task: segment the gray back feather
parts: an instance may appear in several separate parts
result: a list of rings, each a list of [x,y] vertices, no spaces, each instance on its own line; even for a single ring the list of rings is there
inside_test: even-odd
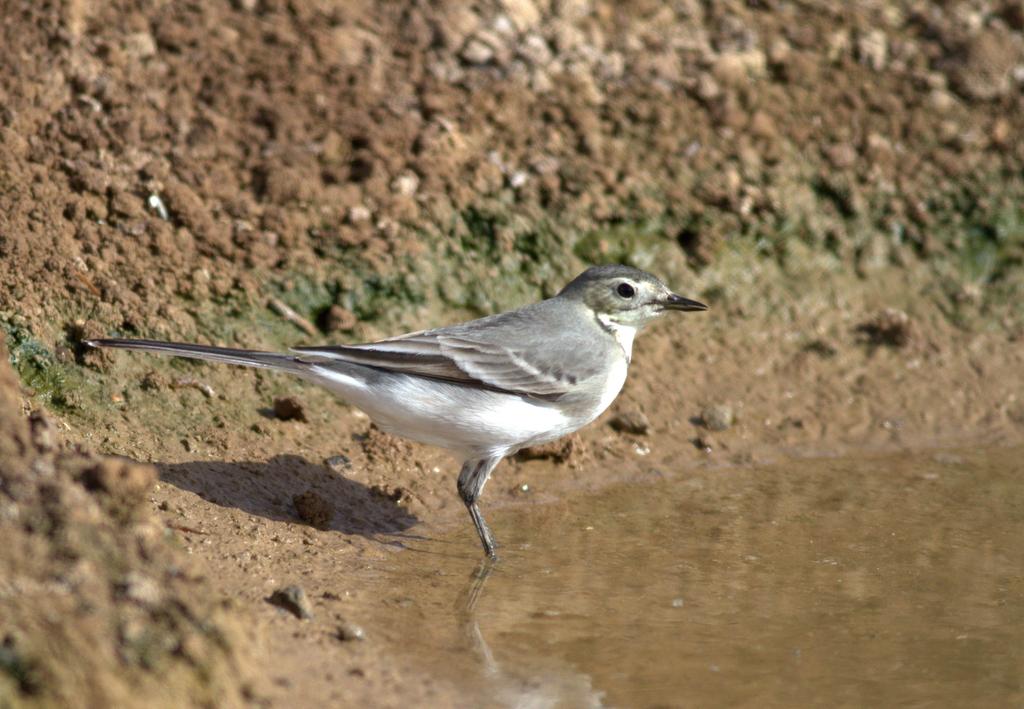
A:
[[[616,356],[621,356],[621,350],[596,322],[592,311],[580,302],[556,297],[512,311],[452,326],[417,332],[373,343],[346,346],[296,348],[301,360],[310,355],[321,362],[332,359],[418,375],[477,385],[518,394],[547,398],[559,398],[573,391],[592,394],[603,387],[603,376]]]

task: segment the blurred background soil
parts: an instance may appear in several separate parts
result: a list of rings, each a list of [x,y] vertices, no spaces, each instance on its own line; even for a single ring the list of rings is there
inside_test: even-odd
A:
[[[631,380],[610,413],[569,441],[501,466],[484,505],[536,502],[653,472],[871,449],[1019,441],[1024,431],[1024,308],[1024,36],[1024,2],[882,2],[505,0],[501,2],[338,2],[327,0],[6,2],[0,14],[0,329],[7,346],[0,368],[0,704],[230,704],[363,699],[382,704],[451,700],[455,692],[388,660],[391,637],[353,643],[350,625],[374,599],[360,596],[359,570],[464,518],[454,492],[454,463],[441,453],[385,436],[341,401],[284,378],[134,355],[85,351],[82,336],[143,336],[266,349],[378,337],[485,314],[552,294],[589,262],[625,262],[655,271],[680,292],[709,302],[711,312],[663,321],[638,341]],[[301,621],[265,601],[287,585],[302,585],[313,620]]]

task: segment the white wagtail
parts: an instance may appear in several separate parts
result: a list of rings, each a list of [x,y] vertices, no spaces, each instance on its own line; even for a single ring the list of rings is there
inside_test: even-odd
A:
[[[456,452],[464,462],[457,482],[458,493],[468,509],[487,555],[495,559],[495,541],[476,504],[490,473],[502,458],[523,448],[551,441],[578,429],[595,419],[612,403],[624,385],[636,331],[666,311],[703,311],[707,305],[672,293],[660,280],[644,271],[621,265],[590,267],[554,297],[515,310],[452,326],[415,332],[368,344],[294,348],[287,354],[145,340],[109,339],[84,341],[87,346],[124,348],[286,372],[319,384],[365,412],[385,431]]]

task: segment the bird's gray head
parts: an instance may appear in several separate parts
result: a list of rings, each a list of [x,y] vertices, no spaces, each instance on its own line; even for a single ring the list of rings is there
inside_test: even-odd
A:
[[[639,328],[668,310],[689,311],[700,311],[708,309],[704,304],[675,294],[655,276],[638,269],[622,265],[608,265],[589,268],[573,280],[559,293],[559,297],[574,299],[582,302],[597,314],[617,325]]]

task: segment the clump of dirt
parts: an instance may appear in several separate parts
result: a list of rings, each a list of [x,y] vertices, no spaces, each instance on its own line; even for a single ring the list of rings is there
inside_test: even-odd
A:
[[[286,397],[276,397],[273,403],[273,412],[276,417],[283,421],[287,421],[294,420],[302,422],[308,421],[303,404],[299,399],[293,396]]]
[[[38,411],[26,418],[21,411],[19,384],[7,362],[7,349],[0,334],[0,537],[5,541],[0,549],[0,701],[5,704],[141,706],[156,698],[161,705],[242,705],[247,691],[244,644],[238,623],[211,591],[205,571],[185,556],[147,501],[157,477],[153,467],[113,458],[102,458],[63,443],[50,417]]]
[[[913,324],[907,313],[901,310],[893,308],[884,308],[873,316],[857,326],[857,331],[863,334],[868,342],[874,345],[883,345],[893,347],[906,347],[911,343],[914,332]]]
[[[592,461],[593,456],[587,444],[579,434],[574,433],[557,440],[523,449],[516,454],[516,458],[521,461],[542,460],[548,460],[561,464],[567,464],[573,467],[580,467],[585,464]]]
[[[406,440],[388,433],[379,428],[375,424],[371,424],[364,434],[357,435],[357,439],[367,460],[371,465],[385,462],[395,464],[400,464],[409,462],[413,456],[413,444]]]
[[[309,490],[293,497],[293,502],[296,512],[301,520],[319,529],[327,529],[333,517],[334,511],[329,501],[324,498],[313,490]]]

